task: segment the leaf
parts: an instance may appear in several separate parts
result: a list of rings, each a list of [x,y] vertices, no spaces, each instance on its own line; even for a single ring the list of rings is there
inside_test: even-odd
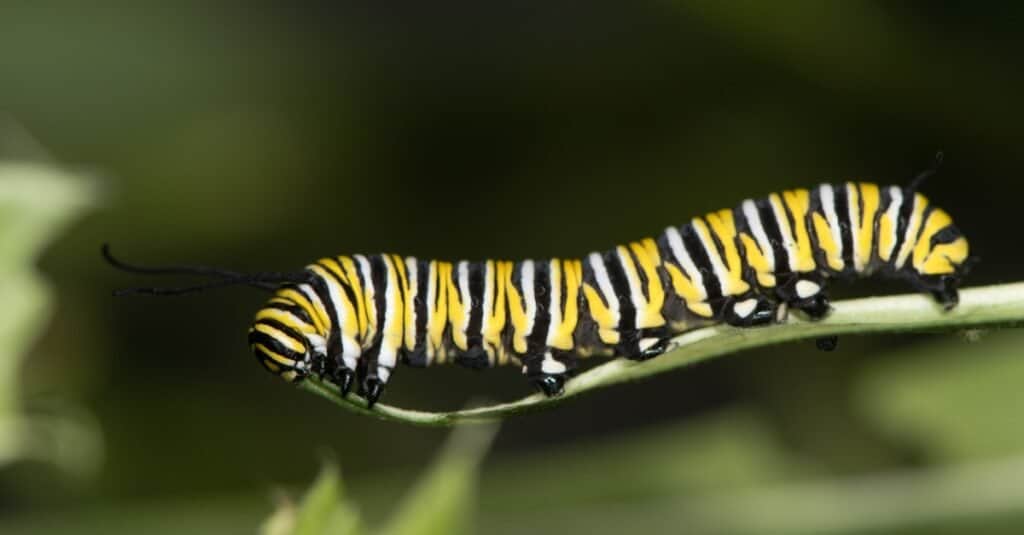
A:
[[[380,535],[451,535],[468,534],[472,532],[472,515],[476,508],[476,501],[479,465],[496,432],[496,425],[458,428],[454,431],[437,462],[406,497],[396,513],[384,529],[380,531]]]
[[[328,462],[323,467],[317,479],[307,491],[298,507],[286,500],[278,508],[264,523],[260,530],[265,535],[357,535],[363,532],[359,515],[354,506],[345,501],[340,473],[335,463]]]
[[[17,372],[24,354],[41,333],[52,311],[52,296],[50,288],[35,270],[34,263],[45,246],[73,220],[95,204],[98,196],[92,182],[58,167],[38,164],[0,161],[0,293],[4,301],[0,311],[0,464],[27,458],[49,461],[71,471],[88,471],[97,465],[100,448],[98,435],[89,417],[76,410],[26,414],[22,404]]]
[[[971,327],[1002,325],[1018,325],[1024,322],[1024,282],[966,289],[961,292],[959,306],[946,312],[928,296],[920,294],[900,295],[833,302],[834,310],[822,321],[808,321],[791,314],[785,323],[757,328],[739,328],[721,324],[686,332],[672,339],[669,352],[656,358],[641,362],[622,359],[613,360],[581,374],[568,382],[563,395],[553,398],[535,395],[512,402],[453,412],[427,412],[403,409],[381,404],[368,411],[365,401],[353,395],[343,398],[338,394],[338,388],[311,378],[299,383],[301,388],[325,398],[346,409],[384,419],[426,426],[450,426],[462,423],[478,423],[542,408],[548,408],[586,392],[656,375],[745,349],[772,345],[784,342],[833,335],[932,330],[960,330]]]

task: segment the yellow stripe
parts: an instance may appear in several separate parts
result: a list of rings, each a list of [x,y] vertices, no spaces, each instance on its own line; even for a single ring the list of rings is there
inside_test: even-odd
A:
[[[938,245],[931,251],[928,257],[919,269],[920,273],[926,275],[937,275],[953,273],[958,265],[962,264],[966,259],[968,255],[968,244],[966,238],[960,237],[952,242]]]
[[[356,297],[357,296],[355,305],[358,323],[358,327],[361,338],[365,340],[370,338],[372,334],[369,329],[366,307],[362,285],[358,272],[358,267],[353,259],[342,255],[339,259],[350,283],[350,287]]]
[[[300,341],[294,338],[282,331],[270,325],[259,323],[255,323],[252,328],[253,330],[270,336],[289,349],[297,353],[304,354],[306,350],[305,345]]]
[[[389,255],[384,254],[380,256],[384,262],[387,270],[386,279],[386,287],[375,290],[385,292],[385,299],[388,299],[387,292],[392,288],[390,300],[386,300],[385,313],[385,318],[382,318],[381,325],[385,332],[382,332],[382,344],[386,343],[390,347],[396,349],[401,346],[403,337],[404,317],[404,304],[401,289],[404,284],[400,280],[394,259]],[[389,325],[387,319],[395,318]]]
[[[743,246],[744,256],[747,262],[753,269],[757,278],[759,286],[770,288],[775,286],[776,281],[770,265],[766,257],[755,239],[746,233],[740,233],[739,236]]]
[[[346,294],[343,289],[339,289],[338,298],[342,301],[339,303],[334,303],[334,307],[340,307],[339,311],[341,319],[342,336],[346,337],[353,338],[358,334],[358,326],[353,305]],[[327,279],[329,276],[326,269],[322,266],[318,264],[314,264],[308,267],[322,278]]]
[[[577,298],[580,281],[579,261],[561,261],[556,259],[551,261],[551,284],[553,291],[557,288],[560,293],[561,279],[565,278],[565,293],[555,306],[560,307],[560,320],[553,330],[554,334],[548,342],[550,347],[568,351],[573,348],[573,332],[577,324],[578,316]]]
[[[835,241],[834,236],[826,218],[819,212],[812,213],[812,220],[818,243],[821,248],[825,253],[827,263],[830,268],[836,271],[842,271],[844,267],[844,263],[839,252],[838,244]]]
[[[703,317],[709,317],[712,315],[710,306],[701,299],[701,292],[685,274],[675,265],[671,263],[665,263],[666,270],[669,274],[675,293],[683,299],[687,307],[694,313]]]
[[[447,264],[446,269],[446,275],[444,279],[448,301],[448,314],[452,337],[454,343],[457,348],[463,351],[469,350],[465,330],[466,326],[465,309],[470,304],[463,303],[460,290],[458,283],[458,276],[457,265]]]
[[[301,292],[292,288],[287,288],[278,291],[278,295],[296,304],[305,310],[316,326],[318,333],[327,333],[333,324],[327,312],[321,307],[316,305],[311,301]]]
[[[923,222],[921,220],[928,203],[927,199],[922,194],[914,194],[914,197],[908,201],[913,202],[914,206],[908,227],[905,232],[904,239],[896,263],[896,267],[902,267],[913,250],[917,242],[915,241],[919,230]]]
[[[505,276],[505,285],[507,289],[507,293],[508,305],[511,323],[513,327],[513,351],[519,354],[525,354],[527,350],[526,331],[528,324],[528,319],[525,309],[525,304],[519,291],[512,280],[513,268],[510,267]]]
[[[815,271],[816,267],[813,257],[813,252],[806,226],[806,220],[809,209],[809,192],[805,189],[798,189],[783,192],[783,198],[796,227],[791,230],[795,239],[796,263],[796,271],[801,272]]]
[[[647,297],[645,301],[642,293],[638,298],[645,303],[642,320],[638,321],[637,326],[641,328],[658,327],[664,325],[665,321],[661,313],[661,309],[664,303],[664,290],[656,267],[662,263],[657,248],[656,242],[650,238],[646,238],[639,242],[630,243],[630,247],[647,279]]]
[[[940,209],[934,209],[929,215],[919,238],[914,247],[913,256],[913,264],[916,269],[920,270],[931,249],[931,238],[943,228],[952,224],[952,218],[944,211]]]
[[[255,320],[266,319],[274,320],[305,334],[316,334],[315,327],[300,320],[300,319],[285,311],[273,308],[263,308],[257,312]]]
[[[879,189],[876,185],[867,183],[860,183],[858,186],[863,205],[863,210],[860,214],[860,227],[857,232],[858,246],[858,265],[861,270],[870,263],[873,248],[874,226],[875,215],[878,209],[880,201]]]
[[[728,286],[730,290],[727,295],[740,295],[749,291],[749,284],[742,279],[742,263],[735,242],[737,234],[732,210],[724,209],[706,216],[712,230],[717,236],[723,247],[725,255],[725,263],[729,279]]]
[[[275,362],[287,367],[293,367],[297,362],[271,350],[261,343],[257,343],[253,345],[253,349],[258,349],[265,355],[270,357]],[[269,363],[265,358],[265,362]],[[273,370],[278,372],[279,370]]]
[[[282,368],[276,363],[273,360],[265,358],[260,358],[261,362],[267,369],[273,373],[280,373]],[[262,344],[257,344],[260,345],[262,348]]]
[[[587,283],[583,283],[582,287],[584,295],[587,301],[587,305],[591,316],[598,325],[598,333],[602,342],[606,344],[613,345],[619,342],[618,326],[610,308],[604,304],[601,298],[601,294],[594,287]]]
[[[407,350],[411,351],[415,349],[416,337],[416,317],[415,302],[419,288],[418,281],[411,280],[411,273],[405,265],[405,261],[403,259],[403,278],[405,286],[408,290],[405,294],[405,319],[404,317],[405,346]],[[423,274],[419,272],[419,266],[417,262],[416,267],[417,279],[421,278]]]
[[[491,316],[488,323],[488,332],[484,334],[484,338],[490,346],[494,348],[496,353],[495,357],[498,364],[504,364],[508,361],[501,335],[506,323],[506,286],[505,281],[507,277],[506,273],[510,272],[512,268],[512,263],[507,261],[488,262],[493,265],[487,284],[492,287],[492,311],[484,311]]]
[[[444,330],[447,323],[447,287],[443,282],[450,272],[450,264],[434,261],[430,262],[432,274],[429,283],[434,289],[436,303],[427,304],[432,310],[428,328],[430,351],[428,356],[432,357],[443,349],[443,340]]]
[[[888,213],[883,213],[879,220],[879,233],[878,242],[879,256],[882,261],[888,262],[892,255],[892,250],[895,244],[895,224]]]

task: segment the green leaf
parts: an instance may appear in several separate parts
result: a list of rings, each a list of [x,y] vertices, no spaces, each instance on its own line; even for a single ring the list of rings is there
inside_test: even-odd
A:
[[[323,467],[317,479],[308,490],[298,506],[286,500],[279,507],[262,525],[261,532],[266,535],[357,535],[363,532],[359,515],[355,507],[345,501],[340,473],[336,465],[329,461]]]
[[[463,427],[455,430],[437,462],[406,497],[384,529],[379,532],[383,535],[455,535],[471,533],[473,516],[476,506],[479,465],[491,442],[496,431],[496,425]]]
[[[739,328],[721,324],[685,332],[670,341],[670,350],[662,356],[641,362],[624,359],[616,359],[582,373],[568,382],[563,395],[551,399],[538,394],[517,401],[452,412],[429,412],[410,410],[379,404],[369,411],[364,400],[352,395],[342,398],[338,388],[311,378],[300,383],[300,388],[325,398],[346,409],[384,419],[426,426],[450,426],[462,423],[478,423],[542,408],[548,408],[584,393],[621,383],[649,377],[750,348],[767,346],[789,341],[834,335],[933,330],[959,330],[976,327],[1003,325],[1020,325],[1024,320],[1024,282],[969,288],[960,292],[960,305],[946,312],[929,296],[921,294],[898,295],[834,302],[832,312],[822,321],[809,321],[792,314],[784,323],[758,328]]]
[[[34,263],[45,246],[73,220],[95,204],[98,196],[92,182],[66,170],[52,166],[32,163],[0,161],[0,293],[3,297],[3,305],[0,309],[0,464],[28,458],[53,462],[66,469],[79,472],[91,470],[97,463],[100,450],[98,434],[90,418],[76,410],[29,414],[23,409],[18,379],[18,372],[24,354],[41,333],[52,311],[52,291],[36,271]]]

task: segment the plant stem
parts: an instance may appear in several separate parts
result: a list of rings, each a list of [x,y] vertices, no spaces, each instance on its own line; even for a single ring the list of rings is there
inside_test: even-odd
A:
[[[301,388],[326,398],[347,409],[384,419],[417,425],[442,427],[465,423],[479,423],[552,406],[584,393],[620,383],[646,378],[711,358],[725,355],[749,348],[832,335],[917,331],[955,331],[969,328],[1024,325],[1024,282],[1020,282],[961,290],[959,306],[946,312],[928,296],[917,294],[868,298],[835,302],[831,313],[821,321],[808,321],[792,313],[784,323],[760,328],[739,328],[720,324],[689,331],[673,338],[668,353],[644,362],[616,359],[584,372],[568,381],[563,395],[551,399],[537,394],[516,401],[450,412],[423,412],[379,404],[369,411],[364,400],[354,395],[342,399],[335,386],[310,378],[299,384]]]

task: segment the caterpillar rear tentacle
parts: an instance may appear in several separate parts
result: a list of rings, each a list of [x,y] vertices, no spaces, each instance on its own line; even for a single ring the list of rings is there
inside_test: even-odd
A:
[[[742,329],[784,321],[788,309],[796,309],[813,320],[826,316],[830,308],[825,288],[830,278],[878,275],[905,279],[948,308],[956,305],[958,285],[967,268],[968,244],[946,212],[931,205],[925,197],[907,188],[850,182],[782,192],[699,217],[681,226],[668,228],[656,239],[648,238],[576,260],[448,262],[383,255],[354,255],[321,259],[306,268],[312,281],[283,285],[258,314],[249,340],[256,355],[269,370],[295,382],[318,369],[347,394],[355,382],[371,405],[378,400],[398,363],[423,366],[454,362],[474,369],[515,364],[547,396],[558,395],[582,358],[598,355],[644,360],[664,353],[672,336],[709,323],[724,322]],[[835,339],[819,339],[819,348],[834,348]]]

